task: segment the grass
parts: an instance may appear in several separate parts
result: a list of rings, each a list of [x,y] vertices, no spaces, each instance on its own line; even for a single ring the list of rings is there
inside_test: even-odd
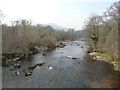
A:
[[[118,55],[113,55],[111,56],[105,53],[98,53],[97,51],[96,55],[102,57],[100,58],[104,58],[108,60],[110,61],[108,62],[114,62],[115,63],[114,66],[120,69],[120,58],[119,60]]]
[[[109,55],[105,53],[98,53],[97,51],[97,56],[101,56],[99,57],[104,58],[108,60],[113,61],[113,60],[112,56]]]

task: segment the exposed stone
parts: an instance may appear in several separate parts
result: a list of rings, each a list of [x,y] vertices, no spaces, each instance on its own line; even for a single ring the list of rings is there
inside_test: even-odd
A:
[[[54,68],[51,66],[47,68],[50,70],[52,70]]]
[[[75,57],[71,56],[67,56],[68,59],[78,59]]]
[[[25,77],[26,76],[28,76],[32,75],[32,70],[28,70],[24,72]]]
[[[27,69],[30,70],[28,69],[33,69],[37,67],[37,66],[41,66],[46,63],[39,63],[28,67]]]
[[[63,44],[65,43],[60,42],[60,43],[55,44],[55,47],[62,48],[67,45]]]
[[[20,68],[22,66],[19,64],[15,64],[14,67],[16,68]]]
[[[6,53],[2,53],[2,57],[6,59],[10,59],[15,58],[15,53],[13,52],[4,52]]]
[[[46,63],[39,63],[28,67],[26,71],[24,73],[25,76],[33,75],[32,74],[33,68],[34,70],[37,66],[41,66]]]
[[[12,61],[15,63],[20,60],[20,57],[16,57],[18,58],[14,58]]]
[[[88,54],[93,57],[96,56],[96,53],[94,52]]]

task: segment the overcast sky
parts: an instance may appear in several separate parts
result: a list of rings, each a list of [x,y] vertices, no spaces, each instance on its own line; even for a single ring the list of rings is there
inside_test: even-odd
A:
[[[9,23],[12,21],[10,20],[25,19],[31,19],[35,25],[37,23],[41,24],[54,23],[61,26],[69,28],[80,29],[82,29],[82,27],[86,18],[92,13],[94,12],[95,13],[100,14],[106,10],[112,3],[116,1],[117,0],[0,0],[0,10],[2,10],[5,16],[5,18],[3,20],[4,23]]]

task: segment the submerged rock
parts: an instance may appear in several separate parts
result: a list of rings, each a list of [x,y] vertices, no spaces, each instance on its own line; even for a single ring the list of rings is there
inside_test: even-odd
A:
[[[32,51],[32,53],[33,55],[39,52],[37,51],[39,50],[34,49],[36,50]]]
[[[64,52],[59,52],[62,53]]]
[[[79,46],[80,44],[78,42],[74,42]]]
[[[45,64],[46,63],[38,63],[37,66],[41,66]]]
[[[43,56],[48,56],[44,53],[42,53]]]
[[[83,46],[80,47],[83,48]]]
[[[8,69],[11,71],[15,70],[13,67],[12,69]]]

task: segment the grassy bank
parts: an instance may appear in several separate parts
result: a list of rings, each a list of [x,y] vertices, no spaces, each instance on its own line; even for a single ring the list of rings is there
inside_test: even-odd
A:
[[[118,55],[108,55],[107,53],[93,52],[88,54],[94,59],[92,60],[95,60],[104,61],[109,63],[113,65],[114,66],[114,70],[116,70],[120,71],[120,61],[118,57]]]

